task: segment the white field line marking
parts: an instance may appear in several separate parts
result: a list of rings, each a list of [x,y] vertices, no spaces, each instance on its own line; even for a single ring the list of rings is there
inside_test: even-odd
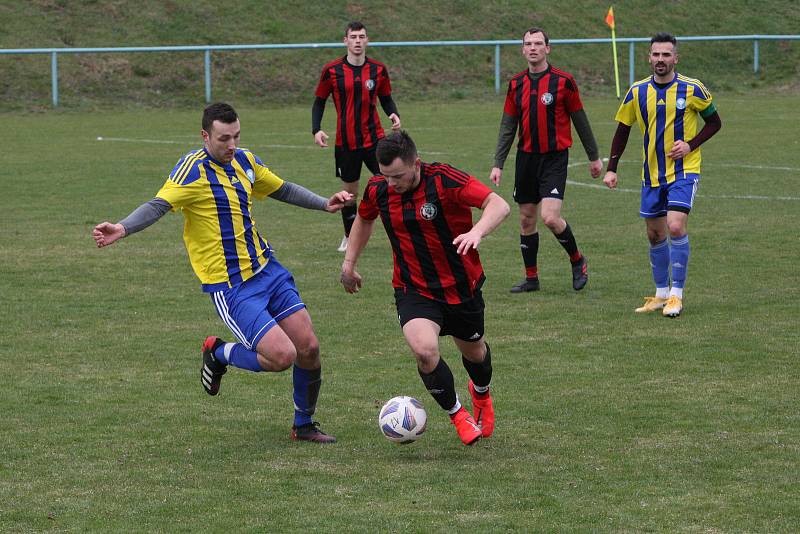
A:
[[[697,194],[701,198],[747,200],[775,200],[800,201],[800,197],[781,197],[754,195],[713,195]],[[160,140],[137,138],[107,137],[98,136],[97,141],[129,142],[134,143],[159,144],[176,144],[185,145],[189,143],[183,141]],[[792,167],[768,166],[737,164],[711,164],[711,166],[720,166],[736,168],[743,168],[765,170],[773,170],[796,171],[800,170]],[[268,144],[264,145],[250,145],[259,148],[317,149],[317,145],[297,145]],[[608,189],[604,185],[567,180],[568,184],[576,186],[600,189]],[[617,187],[616,191],[627,193],[640,193],[640,189],[629,189]],[[587,162],[575,162],[567,165],[570,168],[587,165]],[[426,151],[425,155],[447,155],[449,152],[438,152]],[[603,158],[603,162],[607,162],[607,158]]]

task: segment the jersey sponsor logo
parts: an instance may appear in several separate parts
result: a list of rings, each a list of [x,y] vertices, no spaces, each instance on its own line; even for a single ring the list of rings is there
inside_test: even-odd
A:
[[[676,101],[676,105],[677,109],[682,110],[686,108],[686,100],[683,98],[678,98]]]
[[[375,86],[375,81],[371,79],[367,79],[364,83],[368,90],[372,90]]]
[[[545,92],[540,98],[541,102],[545,105],[549,105],[553,103],[553,95],[549,92]]]
[[[248,169],[246,172],[246,175],[251,184],[254,183],[254,173],[252,169]]]
[[[438,213],[438,209],[435,204],[431,203],[426,203],[421,206],[420,210],[420,214],[422,218],[429,221],[434,219]]]

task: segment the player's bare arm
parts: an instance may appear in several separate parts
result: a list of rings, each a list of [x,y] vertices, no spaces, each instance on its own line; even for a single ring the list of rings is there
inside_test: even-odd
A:
[[[375,220],[365,220],[361,216],[357,215],[350,233],[348,246],[342,266],[340,280],[346,292],[351,293],[356,293],[362,287],[362,278],[356,270],[356,265],[361,253],[366,246],[372,234],[374,228]]]
[[[457,246],[457,252],[462,255],[466,254],[472,249],[477,249],[483,237],[490,233],[507,217],[510,212],[510,208],[507,202],[501,197],[495,193],[491,193],[486,199],[482,206],[483,213],[480,218],[475,224],[469,232],[459,235],[454,239],[453,244]]]

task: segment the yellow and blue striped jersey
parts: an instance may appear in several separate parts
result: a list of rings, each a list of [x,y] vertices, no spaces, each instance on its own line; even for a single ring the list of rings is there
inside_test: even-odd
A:
[[[232,161],[226,165],[219,163],[204,148],[189,153],[180,159],[156,196],[170,203],[174,211],[180,210],[184,217],[184,240],[194,272],[200,280],[204,291],[210,292],[232,287],[248,279],[269,261],[271,250],[268,242],[258,233],[252,214],[252,197],[261,199],[279,189],[284,182],[267,168],[256,155],[245,149],[237,149]]]
[[[637,121],[643,134],[643,158],[642,181],[652,187],[668,184],[689,174],[700,174],[701,156],[699,147],[681,159],[673,160],[667,156],[676,140],[688,142],[697,134],[698,115],[707,117],[715,111],[711,95],[700,81],[677,73],[672,82],[664,87],[656,85],[652,76],[637,82],[629,89],[617,112],[615,120],[631,127]]]

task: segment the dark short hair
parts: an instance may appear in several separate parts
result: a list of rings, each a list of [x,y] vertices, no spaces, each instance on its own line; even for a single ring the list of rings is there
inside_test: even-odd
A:
[[[238,120],[238,116],[233,107],[226,103],[218,102],[205,107],[202,120],[202,129],[207,132],[209,132],[214,121],[217,120],[225,124],[231,124]]]
[[[524,32],[522,37],[524,42],[524,37],[527,33],[528,34],[542,33],[546,45],[549,45],[549,36],[542,28],[536,27],[532,27],[530,28]]]
[[[345,31],[345,37],[348,36],[349,32],[353,31],[357,31],[364,30],[366,33],[366,27],[361,22],[357,21],[352,21],[346,26]]]
[[[418,155],[415,143],[406,131],[402,130],[391,133],[379,141],[376,148],[376,156],[380,165],[391,165],[398,157],[407,164],[413,164],[416,160]]]
[[[656,34],[652,37],[650,41],[651,47],[653,43],[666,43],[668,42],[673,44],[677,49],[677,40],[675,36],[669,33],[661,32]]]

